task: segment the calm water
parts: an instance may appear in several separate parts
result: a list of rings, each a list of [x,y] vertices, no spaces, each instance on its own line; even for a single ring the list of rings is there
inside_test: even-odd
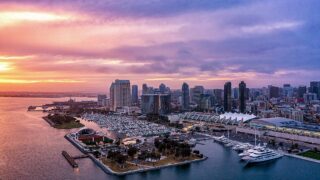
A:
[[[81,153],[64,139],[64,135],[70,131],[66,130],[57,130],[52,128],[41,118],[43,114],[39,112],[27,112],[26,109],[29,105],[39,105],[61,99],[29,98],[0,98],[0,179],[21,179],[25,180],[34,179],[56,180],[65,179],[131,179],[135,180],[142,179],[153,179],[151,180],[163,179],[167,180],[176,179],[190,180],[199,179],[203,180],[208,179],[268,179],[272,180],[279,179],[320,179],[320,165],[318,164],[292,158],[286,157],[271,163],[255,166],[247,167],[240,163],[236,153],[210,141],[203,145],[196,146],[210,159],[205,161],[184,166],[168,168],[150,172],[125,176],[120,178],[115,176],[107,175],[94,165],[90,159],[86,159],[78,160],[80,168],[77,170],[73,170],[61,154],[61,150],[67,150],[70,154],[76,155]],[[87,124],[91,127],[95,124]]]

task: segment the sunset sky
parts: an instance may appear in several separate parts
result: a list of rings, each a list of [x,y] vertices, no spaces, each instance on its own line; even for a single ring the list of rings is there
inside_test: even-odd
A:
[[[280,85],[287,83],[294,85],[307,84],[312,80],[320,80],[320,0],[270,0],[266,1],[236,0],[81,0],[65,0],[61,1],[41,0],[0,0],[0,91],[67,91],[100,92],[107,91],[113,79],[130,79],[132,84],[141,84],[145,82],[156,87],[162,82],[173,88],[180,88],[182,83],[186,81],[191,85],[203,85],[207,88],[221,88],[225,81],[231,81],[236,85],[242,80],[246,81],[249,87],[259,87],[271,84]]]

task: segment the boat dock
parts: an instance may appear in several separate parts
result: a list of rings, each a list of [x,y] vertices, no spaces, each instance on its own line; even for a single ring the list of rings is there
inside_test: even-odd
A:
[[[76,156],[73,157],[69,155],[70,154],[65,151],[62,151],[62,154],[69,163],[73,168],[78,168],[78,165],[75,161],[76,159],[89,158],[89,155],[85,154]]]

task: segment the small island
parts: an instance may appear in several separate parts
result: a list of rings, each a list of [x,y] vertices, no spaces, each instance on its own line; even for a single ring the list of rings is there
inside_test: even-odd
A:
[[[50,114],[47,116],[43,117],[43,119],[47,121],[52,127],[59,129],[68,129],[79,128],[84,127],[84,125],[80,123],[77,119],[71,116],[64,114]]]

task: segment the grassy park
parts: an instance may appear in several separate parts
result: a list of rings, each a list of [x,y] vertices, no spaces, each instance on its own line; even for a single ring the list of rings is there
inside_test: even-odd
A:
[[[305,157],[312,158],[313,159],[320,160],[320,151],[311,150],[298,154],[299,155]]]

